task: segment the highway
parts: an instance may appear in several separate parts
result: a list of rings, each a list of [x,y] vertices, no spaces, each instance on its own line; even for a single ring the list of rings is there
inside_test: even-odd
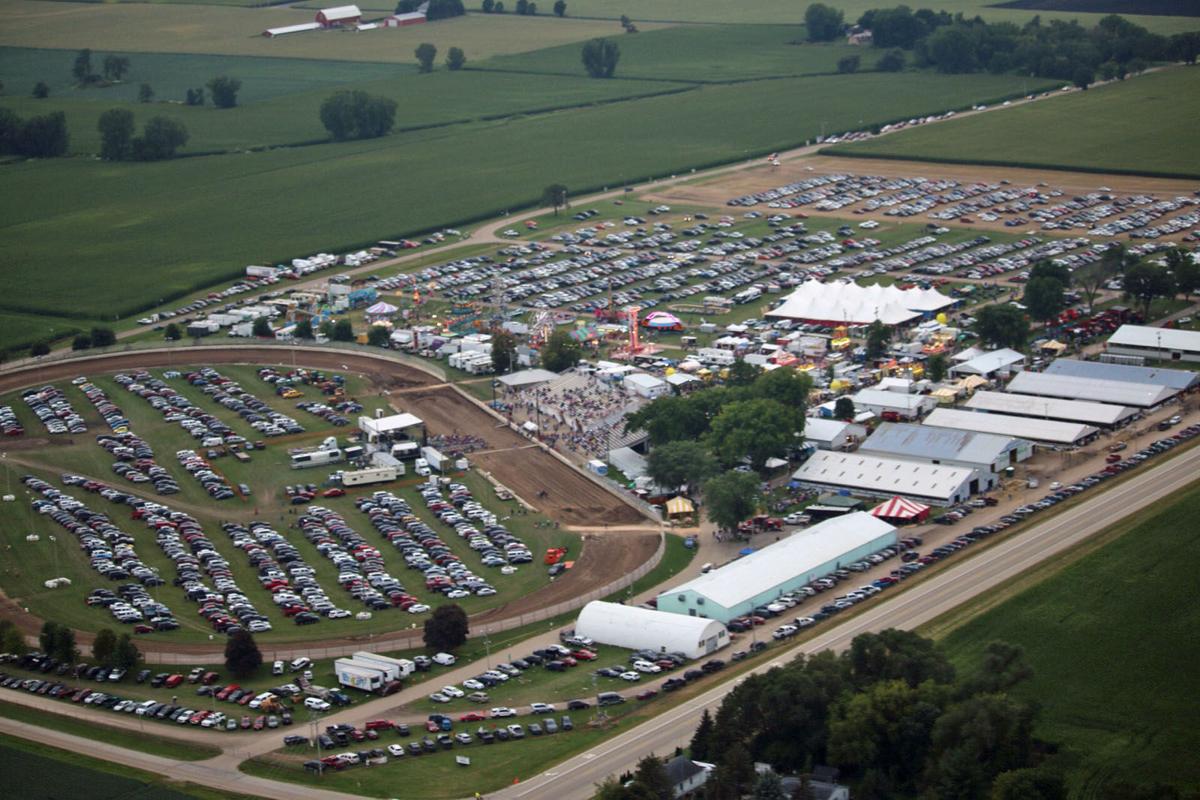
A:
[[[751,672],[760,673],[784,664],[795,654],[846,649],[856,635],[890,628],[913,629],[1000,585],[1050,557],[1072,547],[1120,519],[1136,513],[1195,481],[1200,461],[1200,446],[1194,448],[1118,485],[1103,490],[1079,504],[1018,535],[978,552],[919,584],[867,607],[863,612],[784,652]],[[675,708],[542,773],[494,793],[489,798],[512,800],[553,796],[558,800],[581,800],[592,797],[595,784],[611,775],[634,769],[637,761],[649,752],[669,756],[676,746],[686,746],[704,708],[715,711],[724,697],[742,678],[716,687]]]

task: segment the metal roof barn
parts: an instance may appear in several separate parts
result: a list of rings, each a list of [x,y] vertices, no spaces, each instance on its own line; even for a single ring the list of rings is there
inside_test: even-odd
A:
[[[1185,391],[1200,385],[1200,374],[1187,370],[1137,366],[1102,362],[1060,358],[1051,362],[1044,371],[1049,374],[1066,375],[1085,378],[1091,378],[1167,386],[1180,391]]]
[[[793,475],[793,479],[807,485],[825,488],[844,488],[856,494],[886,497],[899,495],[939,505],[946,505],[964,501],[971,495],[970,486],[974,472],[971,468],[930,464],[923,462],[855,453],[841,453],[829,451],[816,451]]]
[[[1200,361],[1200,331],[1192,331],[1133,325],[1122,325],[1107,341],[1107,351],[1111,353],[1137,355],[1165,360],[1177,360]]]
[[[1095,427],[1083,424],[993,413],[985,413],[952,409],[935,409],[922,423],[926,426],[958,429],[1013,436],[1047,444],[1080,444],[1095,438],[1099,432]]]
[[[833,571],[896,543],[896,528],[864,512],[854,512],[819,523],[660,594],[658,598],[659,611],[682,616],[707,617],[727,622]]]
[[[1021,372],[1010,381],[1007,388],[1010,393],[1102,402],[1146,408],[1159,405],[1177,394],[1175,390],[1159,385],[1029,372]]]
[[[973,410],[1052,420],[1082,423],[1104,427],[1115,427],[1128,422],[1139,413],[1136,409],[1118,405],[1079,400],[1071,400],[987,391],[977,391],[967,402],[964,407]]]
[[[581,610],[575,626],[576,633],[601,643],[633,650],[649,649],[663,653],[679,652],[690,658],[700,658],[728,645],[730,641],[728,631],[720,621],[601,601],[592,601]]]

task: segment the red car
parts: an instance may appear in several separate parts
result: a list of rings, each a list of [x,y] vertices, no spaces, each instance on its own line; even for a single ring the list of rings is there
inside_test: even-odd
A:
[[[654,689],[647,689],[635,695],[637,700],[642,701],[650,700],[658,695],[658,691]]]
[[[483,721],[487,719],[485,715],[478,712],[469,712],[460,716],[459,720],[462,722]]]
[[[346,493],[344,489],[340,488],[330,488],[323,492],[322,496],[326,498],[332,498],[345,496]]]
[[[365,723],[365,729],[369,731],[376,730],[391,730],[395,725],[389,720],[372,720]]]
[[[180,674],[171,674],[164,683],[165,688],[174,688],[180,685],[185,678]]]
[[[577,659],[589,661],[596,660],[598,656],[593,652],[583,648],[573,651],[571,655]]]

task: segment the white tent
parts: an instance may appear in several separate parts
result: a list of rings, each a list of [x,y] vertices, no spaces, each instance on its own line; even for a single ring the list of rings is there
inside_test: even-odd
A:
[[[878,320],[890,325],[900,324],[952,305],[955,301],[932,289],[912,289],[904,290],[891,286],[872,285],[864,287],[852,282],[823,283],[815,280],[809,280],[802,284],[775,309],[765,314],[769,317],[851,324],[865,324]]]
[[[371,316],[389,316],[395,313],[399,308],[386,302],[380,301],[366,309],[366,315]]]
[[[716,620],[648,609],[615,603],[594,601],[588,603],[581,611],[576,623],[576,633],[602,643],[633,650],[648,649],[664,653],[679,652],[690,658],[699,658],[729,644],[729,635],[724,625]]]

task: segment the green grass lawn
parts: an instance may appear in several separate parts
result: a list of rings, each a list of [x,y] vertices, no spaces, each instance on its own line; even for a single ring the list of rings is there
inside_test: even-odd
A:
[[[177,760],[190,761],[203,760],[217,755],[220,751],[218,747],[184,742],[154,735],[154,726],[150,725],[150,733],[128,730],[78,719],[65,714],[48,712],[18,704],[0,701],[0,716],[134,750]],[[69,710],[69,706],[63,705],[64,710]]]
[[[1200,115],[1200,70],[1173,68],[1122,82],[1035,103],[943,123],[933,127],[917,128],[869,141],[832,147],[829,152],[894,158],[939,159],[979,163],[1016,163],[1054,167],[1200,176],[1200,139],[1189,121]],[[1070,131],[1070,136],[1049,136],[1046,131]]]
[[[842,44],[810,44],[805,41],[803,26],[722,25],[718,26],[681,26],[620,37],[617,41],[621,55],[616,74],[618,78],[672,79],[686,81],[721,81],[837,72],[837,60],[848,55],[861,55],[864,70],[872,68],[878,53]],[[571,44],[519,54],[494,57],[473,66],[479,69],[498,69],[565,74],[584,74],[578,45]]]
[[[1067,769],[1074,797],[1091,797],[1109,780],[1143,781],[1148,775],[1192,792],[1200,786],[1200,769],[1192,756],[1200,745],[1200,730],[1192,723],[1199,711],[1200,683],[1194,666],[1200,655],[1200,612],[1192,601],[1191,587],[1200,564],[1200,529],[1193,523],[1200,510],[1200,489],[1192,488],[1159,505],[1157,510],[1102,534],[1103,546],[1089,546],[1083,556],[1063,567],[1060,563],[1017,583],[1022,588],[999,604],[968,606],[963,615],[951,615],[950,624],[967,620],[944,636],[943,645],[958,669],[970,673],[987,642],[1001,640],[1023,645],[1036,675],[1017,692],[1042,706],[1037,735],[1063,748],[1052,761]]]
[[[560,112],[528,119],[480,123],[395,135],[372,141],[138,164],[62,159],[17,164],[7,168],[8,190],[0,201],[0,234],[29,270],[39,270],[38,291],[20,291],[0,307],[23,312],[129,314],[160,298],[174,296],[240,274],[247,263],[275,262],[302,253],[339,248],[480,217],[538,200],[545,185],[558,180],[582,192],[586,187],[672,174],[697,166],[738,159],[800,143],[819,134],[962,105],[1020,91],[1021,80],[1010,76],[864,75],[786,79],[728,86],[709,86],[687,93]],[[446,190],[447,163],[473,178],[466,191]],[[114,280],[109,277],[131,264],[143,265],[139,280]],[[71,192],[42,191],[52,185],[71,185]],[[87,261],[65,258],[65,254],[87,252]],[[637,147],[627,138],[637,129]]]

